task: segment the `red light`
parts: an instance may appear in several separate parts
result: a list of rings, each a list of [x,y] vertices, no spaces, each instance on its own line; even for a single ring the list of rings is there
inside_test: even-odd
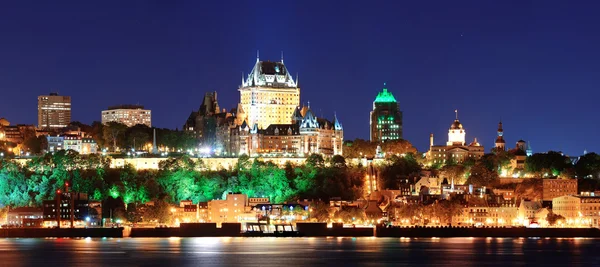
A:
[[[59,194],[62,192],[59,190],[56,191],[58,195]]]

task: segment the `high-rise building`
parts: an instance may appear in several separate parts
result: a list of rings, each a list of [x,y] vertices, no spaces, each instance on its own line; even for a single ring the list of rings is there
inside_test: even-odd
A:
[[[403,138],[402,117],[402,113],[399,108],[399,105],[391,92],[389,92],[384,82],[384,87],[382,92],[379,92],[373,104],[373,110],[370,114],[370,140],[373,142],[384,142],[387,140],[397,140]]]
[[[143,108],[145,106],[137,105],[120,105],[110,107],[106,110],[102,111],[102,123],[104,124],[110,122],[116,122],[124,124],[130,127],[141,124],[151,127],[151,111]]]
[[[71,120],[71,96],[60,96],[56,93],[51,93],[47,95],[38,96],[38,128],[51,129],[55,129],[67,127]]]
[[[260,61],[257,55],[255,66],[245,80],[242,76],[242,84],[239,89],[240,95],[240,103],[247,116],[246,120],[249,125],[258,124],[258,129],[265,129],[272,124],[289,124],[296,108],[300,106],[300,89],[296,81],[291,76],[283,62],[283,57],[280,62]]]

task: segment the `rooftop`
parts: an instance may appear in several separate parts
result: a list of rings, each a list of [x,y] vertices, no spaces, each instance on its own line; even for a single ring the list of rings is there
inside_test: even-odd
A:
[[[144,109],[144,106],[142,105],[124,104],[122,105],[110,106],[109,105],[108,110],[123,109]]]
[[[384,87],[382,92],[379,92],[374,102],[377,103],[395,103],[397,102],[392,93],[387,91],[386,85],[384,82]]]

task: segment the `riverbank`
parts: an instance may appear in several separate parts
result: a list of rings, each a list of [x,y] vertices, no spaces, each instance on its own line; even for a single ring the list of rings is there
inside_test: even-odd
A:
[[[9,238],[32,238],[61,237],[110,237],[119,238],[123,237],[123,228],[48,228],[7,228],[5,229],[0,229],[0,237]]]
[[[600,229],[594,228],[526,228],[522,227],[518,228],[505,228],[501,227],[495,228],[451,227],[441,227],[437,228],[423,227],[396,227],[392,228],[376,227],[375,234],[376,237],[507,237],[511,238],[546,237],[562,238],[579,237],[600,237]]]
[[[397,238],[404,237],[412,238],[423,237],[488,237],[525,238],[534,237],[547,238],[573,238],[577,237],[600,238],[600,229],[594,228],[502,228],[442,227],[405,227],[345,228],[339,226],[330,228],[324,223],[297,223],[295,231],[287,232],[264,233],[259,231],[253,232],[241,232],[241,223],[223,223],[220,228],[214,223],[194,223],[192,224],[182,224],[181,227],[167,228],[65,228],[58,229],[40,228],[18,228],[0,229],[0,237],[9,238],[79,237],[112,237],[116,238],[127,237],[137,238],[150,237],[265,237],[273,236],[278,237],[393,237]]]

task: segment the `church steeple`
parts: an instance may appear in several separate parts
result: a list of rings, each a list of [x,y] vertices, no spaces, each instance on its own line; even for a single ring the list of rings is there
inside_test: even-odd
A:
[[[502,122],[500,121],[498,125],[497,136],[495,143],[495,148],[498,150],[505,150],[505,141],[503,138],[503,131]]]

